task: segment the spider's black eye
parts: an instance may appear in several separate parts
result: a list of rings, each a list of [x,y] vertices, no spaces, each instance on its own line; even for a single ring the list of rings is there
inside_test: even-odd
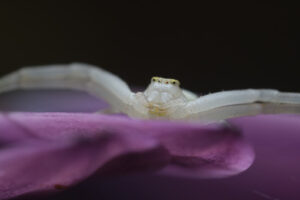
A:
[[[180,82],[179,81],[175,79],[171,79],[171,81],[170,81],[172,85],[176,86],[180,86]]]
[[[154,78],[152,78],[152,81],[155,82],[157,80]]]

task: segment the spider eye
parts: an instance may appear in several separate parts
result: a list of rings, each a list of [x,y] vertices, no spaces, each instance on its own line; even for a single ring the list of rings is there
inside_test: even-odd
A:
[[[172,86],[173,85],[179,86],[180,84],[181,83],[177,80],[173,79],[171,81]]]
[[[159,82],[160,83],[161,82],[160,77],[152,77],[151,81],[152,79],[152,82]]]

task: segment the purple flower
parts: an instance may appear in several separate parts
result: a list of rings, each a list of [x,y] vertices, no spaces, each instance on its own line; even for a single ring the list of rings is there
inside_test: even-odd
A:
[[[0,199],[6,199],[26,194],[55,191],[69,187],[92,175],[99,177],[111,174],[122,174],[130,172],[150,171],[165,175],[195,178],[219,178],[237,174],[249,168],[253,161],[254,155],[252,149],[244,140],[239,130],[225,124],[202,125],[198,123],[142,120],[131,119],[124,116],[81,113],[54,113],[44,112],[40,113],[26,112],[1,112],[0,117]],[[1,110],[9,109],[14,103],[6,96],[6,101],[2,101]],[[23,102],[19,110],[26,110],[26,105],[36,105],[34,101],[28,98],[29,103]],[[57,105],[51,107],[48,102],[47,109],[56,109]],[[26,101],[26,96],[18,98],[18,106],[21,98]],[[100,107],[104,104],[97,102]],[[60,102],[65,100],[61,97]],[[88,103],[83,105],[92,106]],[[77,96],[77,100],[81,98]],[[76,105],[72,105],[78,109]]]

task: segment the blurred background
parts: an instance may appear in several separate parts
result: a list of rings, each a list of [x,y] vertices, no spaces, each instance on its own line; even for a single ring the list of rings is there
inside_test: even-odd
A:
[[[247,88],[274,88],[286,91],[300,91],[298,77],[299,60],[296,29],[298,25],[296,7],[282,3],[264,3],[253,1],[244,1],[237,3],[231,3],[227,1],[202,1],[195,4],[184,2],[148,1],[117,2],[89,1],[12,1],[0,2],[0,74],[2,75],[24,66],[75,62],[84,62],[100,66],[118,75],[124,79],[132,86],[146,86],[149,82],[151,77],[155,75],[179,79],[184,87],[200,93],[204,93],[230,89]]]

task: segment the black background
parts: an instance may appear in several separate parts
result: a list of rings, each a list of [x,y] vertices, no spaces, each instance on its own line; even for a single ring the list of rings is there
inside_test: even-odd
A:
[[[231,3],[227,1],[202,1],[197,3],[156,1],[126,2],[128,1],[103,3],[103,1],[1,1],[0,5],[0,75],[5,74],[23,66],[59,63],[66,63],[76,61],[85,62],[98,65],[118,75],[134,86],[146,86],[153,75],[176,78],[180,80],[183,87],[202,93],[231,89],[248,88],[274,88],[286,91],[300,91],[299,84],[299,75],[298,40],[296,30],[299,25],[296,7],[281,3],[263,3],[252,1],[246,1]]]

